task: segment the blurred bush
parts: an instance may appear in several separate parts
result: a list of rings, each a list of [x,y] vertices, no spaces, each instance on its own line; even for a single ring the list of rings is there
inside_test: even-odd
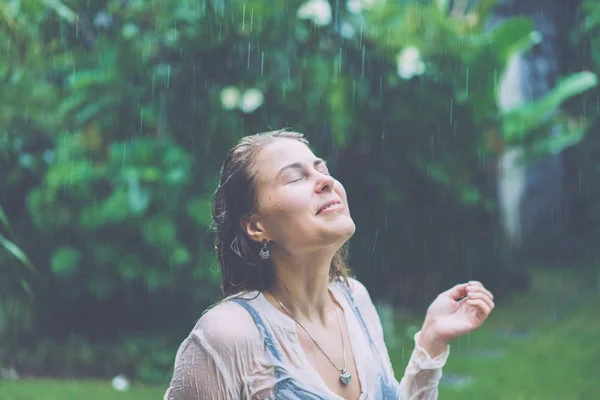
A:
[[[496,84],[510,56],[535,44],[533,25],[527,18],[515,18],[486,33],[482,27],[495,2],[483,0],[466,14],[451,10],[448,2],[393,2],[377,0],[265,2],[261,0],[149,1],[10,1],[0,4],[0,200],[14,227],[14,239],[30,257],[36,273],[27,279],[31,294],[14,316],[28,317],[28,325],[11,319],[12,335],[0,328],[0,361],[17,364],[25,370],[57,375],[110,374],[122,371],[147,380],[167,378],[176,347],[205,307],[218,297],[218,267],[213,253],[209,204],[224,153],[243,135],[285,127],[305,133],[319,154],[329,158],[334,172],[346,186],[358,230],[351,243],[351,263],[360,278],[380,296],[397,303],[416,304],[429,301],[437,291],[460,279],[479,279],[508,289],[524,276],[507,258],[494,210],[494,164],[499,144],[524,143],[530,156],[568,147],[581,140],[597,114],[597,92],[575,97],[596,83],[594,74],[573,74],[545,99],[502,115],[495,101]],[[568,116],[588,116],[588,125],[565,123],[561,136],[551,138],[542,127],[549,107],[567,102]],[[591,0],[586,4],[584,29],[573,32],[574,47],[590,42],[598,28],[600,8]],[[598,71],[600,49],[590,49],[586,61],[574,59],[571,72]],[[577,155],[574,165],[584,164],[590,194],[598,172],[597,165]],[[1,269],[0,281],[13,285],[23,281],[22,269]],[[10,293],[0,299],[0,317],[18,295]],[[0,256],[21,265],[9,252]],[[594,214],[591,193],[587,213]]]

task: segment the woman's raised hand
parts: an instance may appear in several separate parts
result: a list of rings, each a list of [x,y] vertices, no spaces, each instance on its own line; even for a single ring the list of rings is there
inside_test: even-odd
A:
[[[457,285],[450,289],[438,295],[429,307],[426,316],[422,329],[420,344],[427,350],[432,357],[441,352],[450,341],[474,330],[480,327],[494,308],[493,295],[479,281],[470,281],[470,282]]]

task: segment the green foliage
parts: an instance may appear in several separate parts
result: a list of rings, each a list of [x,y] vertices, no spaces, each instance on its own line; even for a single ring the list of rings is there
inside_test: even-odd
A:
[[[598,223],[600,216],[600,165],[597,155],[600,150],[600,140],[598,118],[599,113],[598,100],[600,91],[597,86],[593,89],[589,90],[565,103],[563,109],[573,114],[582,116],[575,120],[562,117],[560,125],[571,125],[571,129],[577,136],[577,131],[589,127],[590,134],[585,136],[581,143],[570,150],[568,159],[572,177],[568,184],[570,194],[568,200],[572,205],[571,221],[577,228],[578,249],[582,252],[590,252],[586,249],[594,249],[599,232]],[[581,64],[585,70],[600,73],[600,43],[597,39],[600,32],[600,4],[592,0],[584,0],[581,4],[581,13],[577,21],[577,25],[571,32],[571,41],[572,49],[566,58],[569,62],[569,73],[578,72]],[[592,252],[591,257],[596,257]]]
[[[13,230],[4,212],[0,206],[0,219],[2,223],[0,227],[0,262],[2,266],[0,270],[0,337],[12,343],[18,337],[20,330],[30,327],[32,316],[32,302],[34,298],[30,280],[36,270],[26,254],[12,241],[2,233],[12,235]],[[2,349],[0,349],[0,362],[2,359]]]
[[[80,265],[81,256],[78,250],[71,247],[61,247],[56,249],[52,256],[50,263],[51,263],[51,268],[54,274],[65,278],[72,274]]]
[[[142,138],[125,142],[113,142],[107,150],[106,159],[92,160],[80,135],[62,135],[57,144],[55,161],[46,172],[44,181],[32,191],[28,205],[34,221],[39,229],[52,234],[61,232],[76,245],[57,247],[51,259],[51,272],[64,278],[81,279],[86,275],[88,288],[100,298],[112,295],[120,280],[123,284],[141,280],[145,282],[147,290],[155,291],[172,285],[171,269],[191,266],[194,251],[187,247],[192,243],[181,236],[181,225],[179,209],[183,207],[191,177],[191,162],[189,154],[170,140]],[[123,243],[135,243],[140,252],[131,253]],[[86,251],[90,242],[96,244],[91,250]],[[85,266],[85,270],[80,270],[79,266]],[[92,266],[106,266],[97,269]]]
[[[503,135],[507,144],[518,144],[526,141],[530,143],[526,150],[542,155],[561,151],[580,142],[587,131],[585,126],[574,129],[568,124],[562,123],[560,117],[549,118],[555,110],[559,108],[564,102],[596,86],[597,78],[595,74],[588,72],[583,72],[578,74],[574,74],[560,81],[553,90],[542,98],[532,103],[521,106],[513,110],[509,110],[502,116],[503,122]],[[551,131],[553,127],[560,127],[556,135],[548,135],[548,131]]]

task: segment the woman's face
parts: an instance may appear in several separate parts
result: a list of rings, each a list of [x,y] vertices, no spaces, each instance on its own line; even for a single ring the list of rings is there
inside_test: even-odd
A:
[[[330,175],[324,161],[316,157],[306,145],[294,139],[280,138],[262,148],[255,159],[254,170],[256,174],[256,209],[251,218],[254,230],[246,228],[256,241],[266,238],[288,253],[299,254],[327,249],[338,250],[355,232],[355,225],[350,215],[345,191],[342,185]]]

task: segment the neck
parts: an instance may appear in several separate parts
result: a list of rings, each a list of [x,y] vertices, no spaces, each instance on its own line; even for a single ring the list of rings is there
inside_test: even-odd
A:
[[[273,259],[276,278],[273,287],[268,291],[287,308],[294,318],[307,320],[312,323],[318,323],[326,324],[327,314],[335,305],[329,293],[329,272],[333,255],[328,252],[323,252],[303,257],[278,255]]]

